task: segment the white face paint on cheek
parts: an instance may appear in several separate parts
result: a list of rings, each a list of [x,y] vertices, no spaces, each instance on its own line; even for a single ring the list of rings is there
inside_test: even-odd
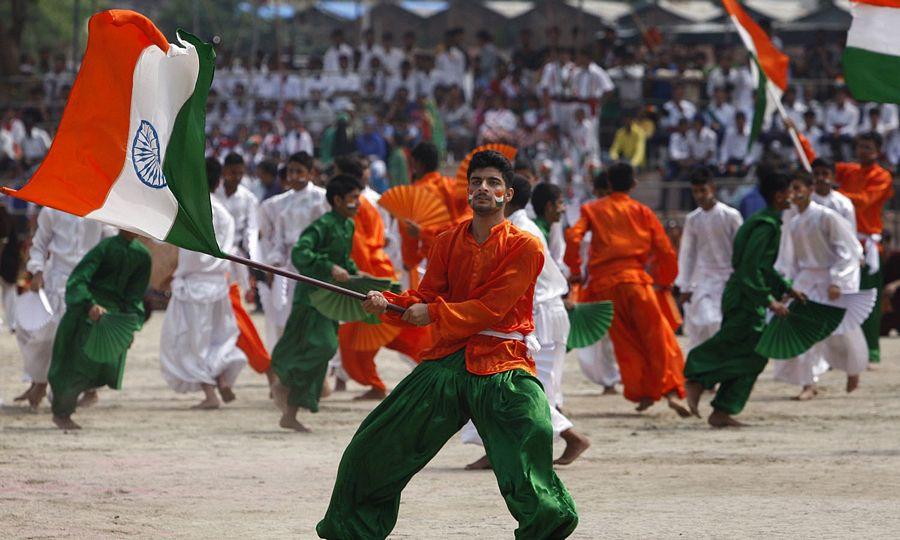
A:
[[[505,192],[502,188],[494,189],[494,200],[497,206],[501,206],[505,200]]]

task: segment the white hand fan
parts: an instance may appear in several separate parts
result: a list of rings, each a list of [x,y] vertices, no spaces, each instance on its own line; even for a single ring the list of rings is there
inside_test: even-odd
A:
[[[853,293],[844,293],[836,300],[828,300],[823,303],[846,309],[846,312],[840,326],[835,330],[834,334],[841,334],[853,328],[862,324],[868,318],[875,306],[877,293],[875,289],[868,289]]]
[[[16,325],[26,331],[33,333],[45,327],[53,318],[53,312],[48,299],[44,290],[40,289],[38,292],[28,291],[20,295],[16,299],[16,309],[15,313],[16,321]]]

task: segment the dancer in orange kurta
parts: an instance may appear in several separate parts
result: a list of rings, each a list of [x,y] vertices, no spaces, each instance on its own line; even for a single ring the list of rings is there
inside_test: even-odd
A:
[[[838,163],[835,167],[835,180],[839,187],[839,191],[852,201],[856,215],[857,235],[865,251],[865,265],[861,272],[860,289],[877,289],[876,305],[869,317],[863,324],[863,329],[869,350],[869,358],[872,363],[880,363],[880,332],[883,277],[881,266],[881,260],[884,206],[893,195],[893,178],[891,172],[881,167],[877,161],[881,152],[882,138],[877,132],[859,134],[856,143],[856,152],[859,163]]]
[[[452,220],[445,225],[426,227],[422,227],[408,220],[400,225],[401,251],[404,269],[410,273],[410,287],[416,287],[419,279],[418,266],[427,256],[438,234],[468,217],[460,214],[459,206],[456,202],[455,187],[452,179],[444,176],[439,172],[439,154],[437,149],[431,142],[418,143],[411,153],[411,165],[414,178],[413,185],[427,190],[447,207]]]
[[[567,248],[564,260],[571,270],[572,281],[581,282],[581,242],[588,230],[592,233],[588,277],[582,291],[583,301],[613,301],[614,317],[610,332],[621,374],[625,397],[639,404],[636,410],[643,411],[664,396],[670,407],[682,416],[689,416],[689,411],[681,402],[684,392],[684,359],[671,327],[666,320],[653,287],[654,281],[645,269],[652,258],[657,285],[671,286],[677,274],[677,260],[675,252],[658,219],[649,208],[631,198],[628,193],[634,186],[633,170],[629,164],[619,163],[609,168],[608,175],[612,193],[582,206],[580,220],[567,231]]]
[[[359,210],[355,219],[355,229],[351,253],[351,257],[361,271],[376,277],[396,279],[396,275],[393,265],[384,250],[385,240],[384,224],[377,209],[366,197],[364,192]],[[357,399],[383,399],[387,392],[386,386],[377,371],[374,359],[379,349],[362,350],[350,339],[355,326],[368,324],[359,322],[341,324],[338,335],[342,366],[348,375],[359,384],[370,387],[369,391],[357,397]],[[389,342],[385,347],[399,352],[418,362],[422,351],[428,347],[432,340],[430,328],[405,326],[394,339]],[[384,322],[385,325],[396,325],[391,322]]]

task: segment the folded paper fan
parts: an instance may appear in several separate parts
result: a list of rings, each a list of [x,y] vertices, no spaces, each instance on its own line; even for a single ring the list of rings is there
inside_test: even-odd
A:
[[[877,295],[876,289],[867,289],[852,293],[844,293],[836,300],[827,302],[827,304],[837,307],[844,308],[846,312],[842,321],[838,328],[835,330],[834,334],[842,334],[851,329],[861,325],[869,317],[875,306]]]
[[[570,330],[567,345],[568,349],[582,348],[590,346],[597,342],[605,336],[613,320],[613,304],[609,301],[581,303],[568,312],[570,323]]]
[[[399,325],[389,324],[369,324],[357,322],[343,324],[339,330],[342,339],[346,339],[349,348],[360,351],[376,351],[394,340],[400,333],[402,329]]]
[[[503,144],[493,143],[480,146],[472,150],[460,163],[457,168],[456,177],[456,182],[464,185],[468,183],[467,171],[470,163],[474,155],[479,152],[492,150],[500,153],[506,157],[510,162],[514,161],[517,154],[517,149],[512,146]]]
[[[380,197],[378,204],[387,210],[398,219],[412,221],[421,227],[438,226],[451,222],[451,216],[445,204],[423,188],[410,185],[401,185],[389,189]]]
[[[773,359],[788,359],[793,358],[807,351],[817,343],[831,335],[839,326],[845,315],[845,309],[809,301],[804,302],[794,301],[789,305],[789,314],[785,317],[773,317],[764,328],[762,335],[755,349],[758,354]]]
[[[324,316],[336,321],[347,322],[365,322],[371,324],[378,324],[381,320],[376,316],[365,312],[362,308],[362,304],[360,300],[324,289],[316,289],[310,293],[310,304]],[[337,284],[342,287],[361,293],[366,293],[373,290],[383,291],[391,288],[394,282],[389,279],[364,276],[354,276],[347,282]]]
[[[88,337],[83,347],[83,352],[92,360],[102,363],[111,363],[116,361],[130,346],[133,340],[133,336],[139,325],[139,320],[137,314],[125,313],[116,313],[110,312],[103,315],[97,322],[92,322]]]
[[[30,333],[36,332],[46,326],[53,319],[53,312],[48,299],[44,290],[40,289],[38,292],[26,291],[15,299],[15,321],[17,326]]]

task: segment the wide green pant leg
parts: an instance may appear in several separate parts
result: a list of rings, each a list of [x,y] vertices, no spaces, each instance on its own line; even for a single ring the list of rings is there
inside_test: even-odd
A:
[[[560,539],[568,537],[576,528],[578,520],[574,502],[566,489],[553,470],[552,433],[549,405],[542,387],[536,378],[521,370],[514,370],[488,377],[470,376],[468,383],[468,398],[472,419],[482,439],[500,490],[510,512],[519,524],[514,536],[523,539]]]
[[[871,289],[876,289],[876,303],[870,315],[862,325],[863,330],[869,351],[869,361],[872,363],[880,363],[880,336],[882,313],[883,279],[883,272],[882,268],[873,274],[869,273],[868,266],[864,266],[861,271],[860,286],[860,290]]]
[[[421,470],[468,420],[462,393],[465,383],[464,354],[460,352],[440,360],[422,362],[367,416],[344,452],[339,466],[331,499],[326,515],[317,526],[317,533],[322,538],[341,540],[383,539],[392,531],[397,519],[401,492],[415,473]]]
[[[272,352],[272,368],[279,378],[281,384],[289,388],[288,404],[292,406],[305,408],[313,412],[318,411],[321,394],[328,367],[328,363],[338,350],[337,330],[338,323],[324,316],[306,302],[294,302],[282,336],[276,344]]]
[[[709,390],[719,383],[719,388],[712,403],[713,408],[733,415],[741,412],[749,398],[756,380],[767,364],[768,359],[759,355],[754,350],[761,336],[761,324],[765,316],[757,310],[742,308],[737,308],[724,312],[722,327],[713,337],[691,350],[688,356],[685,367],[685,379],[698,382]]]
[[[316,530],[321,538],[348,540],[386,538],[395,525],[402,490],[410,480],[471,417],[483,438],[508,508],[519,522],[517,538],[565,538],[575,528],[577,521],[573,502],[552,469],[552,435],[547,401],[537,380],[524,372],[512,371],[490,376],[475,376],[466,372],[463,352],[459,351],[440,360],[424,362],[415,368],[364,421],[342,456],[329,508]]]

